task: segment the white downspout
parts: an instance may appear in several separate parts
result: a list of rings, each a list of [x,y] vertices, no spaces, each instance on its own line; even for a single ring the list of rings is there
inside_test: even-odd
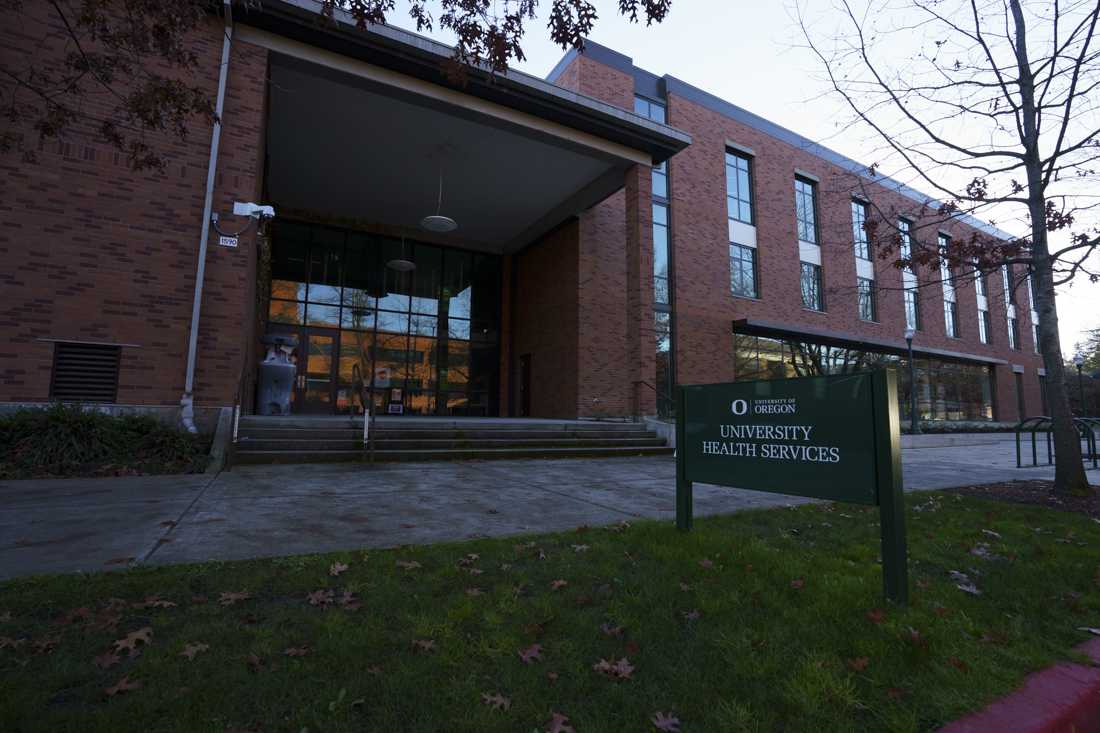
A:
[[[194,421],[193,398],[193,387],[197,348],[197,340],[209,234],[211,227],[212,201],[214,188],[229,64],[233,27],[231,0],[224,0],[224,29],[222,53],[209,158],[197,268],[191,318],[184,393],[180,400],[181,410],[180,419],[185,429],[192,433],[198,432]]]

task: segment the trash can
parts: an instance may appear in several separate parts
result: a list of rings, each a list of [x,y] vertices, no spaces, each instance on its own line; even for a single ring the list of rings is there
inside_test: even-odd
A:
[[[284,335],[267,335],[260,340],[267,346],[267,354],[259,369],[258,392],[257,401],[260,415],[289,415],[291,411],[291,399],[298,366],[289,359],[288,352],[297,347],[297,337]]]

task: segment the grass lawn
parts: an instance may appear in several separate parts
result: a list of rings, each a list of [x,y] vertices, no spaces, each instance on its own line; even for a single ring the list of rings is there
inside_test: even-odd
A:
[[[0,731],[543,731],[579,731],[929,731],[1015,687],[1026,673],[1068,656],[1085,635],[1077,627],[1100,626],[1100,527],[1088,517],[946,493],[908,495],[912,605],[905,611],[882,602],[876,510],[844,505],[815,505],[703,519],[685,536],[666,523],[649,522],[555,534],[430,546],[26,579],[0,584]]]

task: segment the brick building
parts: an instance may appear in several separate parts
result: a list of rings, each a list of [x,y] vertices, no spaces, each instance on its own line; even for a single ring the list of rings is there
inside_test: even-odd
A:
[[[253,225],[229,247],[207,223],[205,199],[213,130],[196,125],[186,141],[167,140],[171,163],[163,173],[137,174],[90,132],[46,145],[34,165],[10,155],[1,158],[0,249],[8,266],[0,270],[0,404],[42,403],[54,399],[95,401],[174,414],[193,395],[199,416],[242,399],[252,409],[263,334],[289,334],[297,339],[294,411],[353,414],[362,410],[361,389],[376,374],[376,407],[416,414],[562,417],[633,416],[667,412],[671,385],[837,372],[886,364],[897,366],[907,414],[909,385],[904,332],[914,328],[919,412],[932,419],[1012,420],[1042,411],[1041,376],[1024,273],[990,273],[984,278],[901,271],[869,252],[863,220],[893,216],[916,237],[967,237],[978,220],[929,229],[925,197],[812,142],[683,82],[636,68],[628,57],[596,44],[566,55],[545,81],[517,72],[491,79],[474,71],[458,86],[441,73],[451,49],[397,29],[318,25],[308,0],[287,0],[210,19],[193,41],[212,99],[224,72],[225,93],[210,210],[222,231],[241,229],[250,220],[232,215],[234,201],[271,204],[277,214],[260,236]],[[51,58],[65,52],[61,30],[22,18],[2,24],[0,55]],[[454,231],[435,231],[425,217],[439,214],[458,222]],[[200,305],[194,357],[189,356],[196,290]],[[196,287],[203,230],[209,236],[200,289]]]

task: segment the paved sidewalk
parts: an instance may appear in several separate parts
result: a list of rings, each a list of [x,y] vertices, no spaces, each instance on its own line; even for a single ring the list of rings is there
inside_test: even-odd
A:
[[[206,475],[0,482],[0,578],[51,572],[92,571],[126,567],[134,563],[169,563],[237,559],[569,529],[584,524],[599,525],[642,517],[674,518],[675,463],[670,457],[359,465],[261,466],[241,468],[214,476]],[[920,490],[1032,477],[1052,478],[1053,467],[1015,469],[1013,444],[1009,441],[986,445],[909,449],[903,453],[906,490]],[[695,509],[697,516],[754,508],[792,505],[806,501],[801,498],[696,484]],[[1089,471],[1094,483],[1100,483],[1100,472]]]

